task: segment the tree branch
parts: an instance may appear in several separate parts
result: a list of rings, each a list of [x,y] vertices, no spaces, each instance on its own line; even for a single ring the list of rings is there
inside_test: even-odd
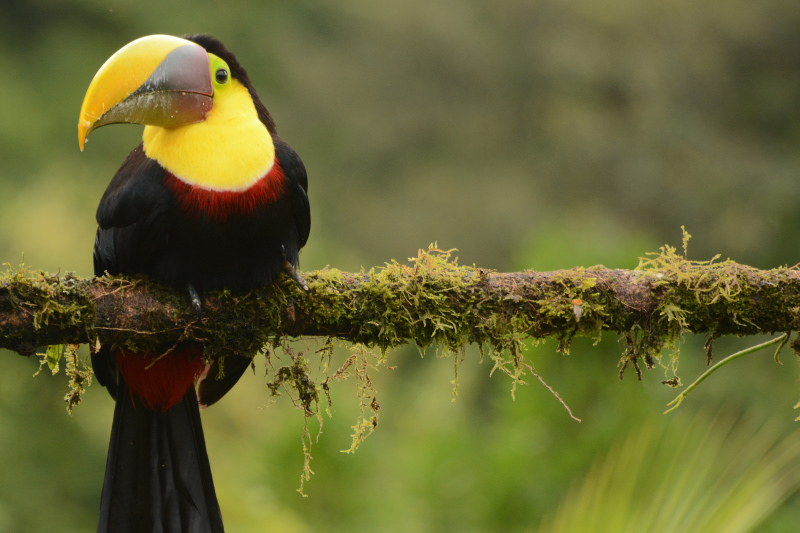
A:
[[[64,343],[123,344],[135,349],[192,338],[208,343],[207,353],[234,353],[251,354],[276,337],[320,336],[333,337],[386,349],[412,341],[423,347],[435,342],[448,350],[457,351],[470,342],[509,352],[525,337],[557,337],[563,351],[575,335],[595,336],[605,330],[618,332],[628,339],[622,365],[643,358],[647,364],[683,332],[706,333],[712,339],[724,335],[751,335],[800,329],[800,271],[794,268],[761,270],[729,261],[719,263],[688,261],[666,246],[658,256],[641,261],[638,270],[614,270],[598,267],[546,272],[499,273],[474,267],[463,267],[450,260],[450,253],[432,248],[411,259],[409,265],[394,263],[367,272],[345,273],[331,268],[304,274],[310,289],[305,293],[286,277],[277,284],[239,296],[223,292],[204,297],[202,316],[195,313],[188,295],[144,280],[103,278],[85,279],[19,270],[0,277],[0,346],[30,356],[39,346]]]

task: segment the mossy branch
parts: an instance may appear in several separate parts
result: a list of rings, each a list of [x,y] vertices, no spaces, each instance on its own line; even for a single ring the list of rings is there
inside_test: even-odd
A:
[[[644,359],[647,364],[683,332],[705,333],[714,338],[724,335],[747,335],[800,330],[800,271],[794,267],[760,270],[730,261],[690,262],[667,246],[657,256],[642,260],[636,270],[616,270],[596,267],[544,272],[501,273],[457,264],[447,252],[432,247],[404,264],[393,262],[383,267],[351,274],[328,268],[304,274],[310,290],[303,293],[290,279],[240,296],[221,291],[205,298],[202,316],[194,311],[187,293],[166,289],[145,280],[100,278],[90,279],[11,269],[0,278],[0,346],[28,356],[44,345],[85,343],[122,344],[137,348],[192,338],[207,343],[209,352],[253,354],[272,338],[308,336],[332,337],[386,349],[413,341],[423,348],[434,343],[454,353],[470,343],[516,354],[514,346],[526,337],[557,337],[564,352],[575,335],[596,336],[603,330],[619,332],[628,340],[622,366]]]

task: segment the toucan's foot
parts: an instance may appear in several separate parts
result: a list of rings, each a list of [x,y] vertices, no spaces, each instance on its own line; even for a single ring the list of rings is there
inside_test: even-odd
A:
[[[307,284],[303,277],[298,273],[292,264],[287,258],[286,250],[284,245],[281,245],[281,251],[284,258],[283,270],[305,291],[308,291],[309,289]]]
[[[193,306],[198,314],[202,314],[202,305],[199,294],[191,283],[188,284],[188,289]]]
[[[301,276],[289,261],[285,261],[283,266],[284,270],[304,291],[308,291],[309,289],[307,284],[303,277]]]

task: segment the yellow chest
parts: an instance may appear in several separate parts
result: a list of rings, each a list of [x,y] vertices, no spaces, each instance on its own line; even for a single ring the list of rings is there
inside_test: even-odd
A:
[[[231,80],[231,86],[226,87],[226,91],[215,94],[213,107],[203,122],[174,128],[146,126],[143,133],[144,151],[147,156],[154,159],[177,178],[190,185],[213,191],[242,191],[248,189],[260,178],[269,172],[275,161],[275,150],[271,135],[259,119],[254,105],[246,88],[235,80]]]

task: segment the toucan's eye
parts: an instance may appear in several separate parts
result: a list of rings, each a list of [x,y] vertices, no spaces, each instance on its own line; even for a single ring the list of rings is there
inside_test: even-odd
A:
[[[229,75],[227,69],[223,68],[221,68],[216,70],[215,77],[217,83],[222,84],[226,83],[228,80]]]

